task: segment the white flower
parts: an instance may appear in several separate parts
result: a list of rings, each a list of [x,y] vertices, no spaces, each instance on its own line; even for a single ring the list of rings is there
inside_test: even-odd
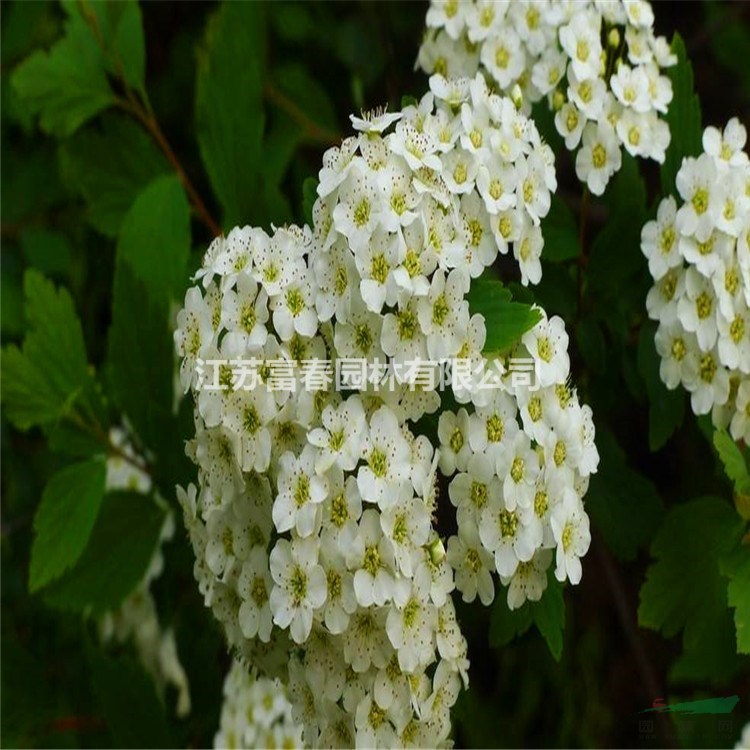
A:
[[[736,410],[732,418],[730,426],[730,432],[733,439],[738,441],[743,439],[746,444],[750,443],[750,380],[745,380],[739,386],[736,398]]]
[[[264,642],[268,642],[270,638],[272,625],[272,615],[270,606],[269,595],[273,584],[270,573],[268,556],[265,549],[261,547],[254,547],[243,565],[238,582],[238,591],[243,600],[239,610],[239,622],[243,635],[247,638],[252,638],[256,635]]]
[[[326,598],[327,589],[325,572],[318,563],[318,542],[313,539],[298,539],[291,542],[279,538],[270,556],[270,571],[275,584],[270,595],[270,604],[274,619],[274,623],[283,629],[289,628],[291,636],[297,644],[305,641],[311,630],[314,611],[322,606]]]
[[[461,592],[464,601],[472,603],[478,594],[483,605],[489,606],[494,598],[494,586],[491,575],[494,564],[493,556],[485,549],[480,540],[477,524],[469,518],[459,525],[457,536],[452,536],[448,541],[447,555],[449,562],[455,571],[455,581],[457,590]]]
[[[556,315],[548,319],[544,317],[529,331],[523,335],[522,342],[534,358],[535,371],[538,382],[542,387],[565,382],[569,374],[570,362],[567,350],[569,340],[562,319]]]
[[[481,515],[479,533],[482,543],[488,551],[494,553],[496,570],[502,576],[513,576],[520,562],[525,562],[531,559],[541,540],[535,539],[536,526],[532,524],[533,509],[518,507],[513,510],[507,508],[501,497],[492,496]]]
[[[513,576],[502,578],[503,585],[508,586],[507,597],[508,608],[512,610],[519,608],[527,601],[539,601],[547,586],[547,570],[552,559],[552,551],[548,549],[539,549],[529,562],[520,562]]]
[[[308,436],[309,442],[320,449],[316,459],[316,471],[320,474],[325,473],[333,464],[345,471],[355,469],[362,452],[362,442],[366,426],[364,410],[360,399],[353,395],[337,408],[326,406],[321,416],[323,427],[311,430]]]
[[[580,559],[588,550],[591,539],[589,529],[589,519],[583,508],[581,501],[574,491],[567,489],[563,493],[561,500],[552,509],[550,520],[556,546],[556,564],[555,575],[558,581],[563,581],[567,579],[574,585],[580,582],[582,571]]]
[[[596,78],[599,72],[601,50],[599,20],[594,13],[575,13],[569,24],[560,28],[559,33],[560,43],[565,52],[569,55],[575,74],[579,79]]]
[[[676,221],[678,228],[683,235],[694,235],[699,242],[705,242],[711,233],[718,212],[716,183],[716,166],[713,158],[707,154],[703,154],[697,158],[686,157],[676,177],[676,186],[680,195],[685,202],[678,211]]]
[[[592,194],[599,195],[603,193],[610,178],[621,166],[621,154],[615,132],[607,122],[603,121],[597,125],[589,124],[584,128],[582,139],[582,146],[576,157],[576,174],[581,181],[585,182]]]
[[[400,429],[394,413],[386,407],[382,407],[370,418],[369,433],[365,439],[363,449],[366,465],[360,467],[357,476],[357,483],[363,499],[378,504],[383,510],[395,504],[406,487],[409,476],[411,453],[408,445]]]
[[[326,478],[317,475],[315,466],[316,450],[309,444],[298,458],[288,451],[281,456],[278,483],[279,492],[273,504],[273,518],[276,529],[281,533],[294,528],[301,537],[308,537],[313,534],[319,521],[320,505],[327,496],[328,484]]]
[[[437,623],[437,612],[435,606],[430,602],[423,601],[416,596],[412,596],[403,605],[389,610],[386,627],[391,644],[397,650],[399,666],[404,672],[413,672],[421,666],[427,666],[434,658],[433,634]]]
[[[682,260],[678,251],[679,245],[679,238],[675,224],[675,220],[677,208],[673,196],[669,196],[659,204],[656,220],[647,222],[644,226],[641,233],[641,248],[648,261],[651,274],[655,280],[661,279],[669,269],[682,264]]]

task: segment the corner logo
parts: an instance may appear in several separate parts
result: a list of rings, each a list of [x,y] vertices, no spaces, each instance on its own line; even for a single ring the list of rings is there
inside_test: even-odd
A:
[[[691,715],[714,715],[729,714],[732,712],[739,701],[739,697],[735,695],[733,696],[670,704],[666,704],[662,698],[655,698],[651,707],[638,713],[667,713]]]

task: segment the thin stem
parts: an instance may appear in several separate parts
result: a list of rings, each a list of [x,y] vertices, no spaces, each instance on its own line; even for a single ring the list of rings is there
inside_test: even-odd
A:
[[[272,103],[287,113],[302,129],[306,137],[310,140],[327,146],[338,145],[342,139],[341,134],[320,126],[311,119],[299,106],[271,84],[267,83],[264,88],[264,96]]]
[[[211,215],[197,191],[187,175],[183,167],[166,138],[150,106],[146,108],[135,98],[126,100],[121,98],[116,101],[118,106],[136,118],[152,137],[170,163],[186,191],[197,216],[215,237],[223,233],[221,228]]]
[[[221,228],[211,215],[163,133],[145,91],[142,96],[144,103],[128,83],[121,60],[115,51],[111,56],[116,72],[116,76],[125,94],[125,98],[119,97],[115,98],[115,105],[136,118],[153,138],[173,168],[187,193],[196,215],[215,237],[223,233]],[[89,26],[104,55],[110,57],[110,50],[108,50],[95,13],[89,8],[85,0],[78,0],[79,11]]]
[[[149,464],[145,460],[140,460],[129,455],[119,446],[113,443],[109,436],[101,427],[98,423],[85,421],[77,412],[71,412],[63,416],[73,424],[93,437],[104,446],[110,456],[118,457],[125,461],[138,470],[146,473],[150,475],[151,471]]]

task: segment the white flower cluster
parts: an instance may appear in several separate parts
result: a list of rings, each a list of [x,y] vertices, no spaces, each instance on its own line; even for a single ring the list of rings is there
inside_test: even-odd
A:
[[[515,385],[505,376],[502,390],[472,394],[472,410],[444,411],[439,419],[440,469],[445,476],[453,476],[448,489],[451,503],[456,507],[458,533],[448,540],[447,560],[455,572],[456,587],[468,603],[478,596],[485,606],[494,599],[493,570],[507,589],[507,605],[513,610],[527,601],[539,600],[547,585],[547,571],[555,554],[555,578],[577,584],[582,577],[580,558],[587,553],[590,544],[589,521],[582,500],[588,488],[589,476],[597,470],[599,458],[594,442],[594,426],[590,407],[580,405],[575,391],[567,383],[569,373],[568,338],[561,318],[544,318],[524,336],[513,354],[533,357],[538,386]]]
[[[655,283],[647,297],[648,315],[659,323],[655,341],[661,360],[660,375],[669,390],[681,385],[690,392],[692,410],[699,415],[711,412],[715,427],[729,429],[734,439],[750,442],[750,164],[745,148],[746,128],[734,117],[722,131],[710,126],[703,133],[703,152],[698,158],[685,158],[675,180],[681,202],[667,196],[659,205],[656,219],[647,223],[642,230],[641,245]]]
[[[450,382],[456,402],[473,405],[453,418],[468,421],[465,447],[456,446],[462,427],[453,428],[439,451],[413,425],[440,407],[442,398],[398,368],[388,387],[368,379],[344,391],[268,387],[269,361],[363,358],[393,365],[456,358],[480,363],[486,337],[484,317],[468,312],[469,285],[496,257],[512,248],[525,282],[539,280],[540,218],[547,213],[556,181],[551,153],[532,124],[510,101],[488,93],[484,79],[432,80],[432,93],[397,114],[380,113],[351,119],[358,133],[324,155],[312,228],[236,229],[213,242],[179,313],[175,335],[182,386],[194,394],[196,434],[186,450],[198,467],[198,487],[177,490],[196,559],[194,571],[206,603],[223,624],[232,649],[267,674],[287,680],[293,714],[307,746],[442,746],[450,742],[450,711],[467,676],[467,651],[450,594],[457,585],[468,599],[474,554],[493,555],[516,603],[536,597],[537,571],[544,571],[558,548],[557,578],[579,581],[581,556],[588,546],[588,521],[580,499],[597,460],[590,414],[565,384],[568,374],[567,336],[559,319],[542,319],[517,348],[532,357],[539,389],[516,387],[498,366],[496,387],[484,390]],[[461,472],[451,485],[450,498],[460,506],[464,484],[468,499],[459,513],[461,530],[447,555],[432,521],[452,506],[439,502],[438,464],[446,474]],[[225,389],[200,389],[196,367],[199,362],[248,360],[257,361],[258,387],[239,387],[229,364],[220,365],[218,379]],[[471,522],[492,524],[478,552],[469,531]],[[487,517],[480,517],[479,483],[485,482]]]
[[[555,125],[569,151],[577,151],[575,164],[577,177],[596,195],[602,194],[610,178],[621,166],[621,146],[631,155],[663,162],[671,138],[667,123],[658,116],[665,113],[672,98],[671,82],[660,70],[677,62],[664,38],[653,35],[654,14],[650,4],[644,0],[445,0],[433,0],[426,16],[427,31],[416,64],[429,74],[449,76],[473,76],[480,69],[501,92],[521,91],[527,107],[545,97],[555,113]]]
[[[150,590],[151,583],[161,576],[165,564],[160,546],[173,537],[175,529],[174,515],[170,511],[165,518],[159,541],[143,579],[136,588],[116,610],[104,613],[98,622],[99,635],[103,642],[115,641],[119,643],[132,642],[140,663],[153,678],[158,689],[162,694],[169,683],[177,692],[176,712],[181,718],[189,714],[191,707],[188,679],[179,658],[174,632],[161,626],[154,598]],[[126,431],[119,428],[112,428],[109,435],[111,443],[121,451],[121,455],[110,455],[106,464],[106,491],[123,490],[147,494],[152,490],[151,477],[139,467],[143,462],[130,445]]]
[[[214,739],[214,748],[231,748],[235,750],[251,750],[255,748],[302,748],[301,729],[292,720],[290,703],[284,687],[279,681],[257,676],[254,670],[250,672],[236,659],[225,679],[223,689],[224,698],[220,719],[220,727]]]

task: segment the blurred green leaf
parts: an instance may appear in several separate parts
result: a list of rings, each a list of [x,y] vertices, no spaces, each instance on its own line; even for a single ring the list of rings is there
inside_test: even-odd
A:
[[[542,221],[541,226],[544,239],[543,259],[554,262],[560,262],[574,259],[580,256],[581,251],[576,220],[567,204],[557,195],[553,195],[549,213]]]
[[[673,95],[665,120],[669,126],[671,138],[664,163],[661,167],[661,190],[663,195],[677,195],[675,181],[684,157],[699,155],[702,149],[702,130],[700,101],[694,90],[694,82],[692,66],[687,54],[684,43],[679,33],[675,32],[671,46],[672,51],[677,57],[677,64],[666,71],[672,83]]]
[[[596,528],[600,531],[607,545],[618,559],[626,561],[635,559],[639,549],[649,543],[661,520],[664,512],[662,500],[652,483],[644,476],[628,466],[626,455],[610,432],[605,429],[597,429],[596,443],[601,458],[597,473],[592,475],[586,499],[586,507]]]
[[[301,42],[313,35],[315,27],[308,5],[294,2],[280,2],[271,4],[272,13],[271,17],[274,29],[281,39],[291,42]]]
[[[135,493],[117,492],[105,496],[85,550],[73,568],[47,587],[44,593],[45,601],[55,608],[71,611],[90,611],[95,615],[114,609],[130,594],[143,579],[157,545],[164,518],[164,512],[151,497]]]
[[[199,53],[195,105],[196,134],[202,158],[213,189],[224,211],[223,223],[225,227],[262,220],[257,204],[263,160],[262,146],[265,118],[263,106],[263,92],[264,8],[260,2],[225,3],[209,22],[204,43]]]
[[[663,447],[683,422],[684,416],[685,393],[682,389],[668,390],[664,384],[659,373],[660,359],[655,349],[654,338],[656,328],[655,324],[645,323],[641,329],[639,336],[637,359],[638,369],[645,383],[649,404],[649,447],[651,451],[656,451]]]
[[[69,136],[86,121],[114,103],[114,95],[108,83],[103,53],[91,31],[78,12],[70,14],[64,25],[64,36],[52,46],[49,51],[37,50],[18,66],[14,72],[11,81],[20,98],[25,102],[31,111],[40,115],[40,125],[46,131],[59,137]]]
[[[743,531],[744,524],[727,502],[717,497],[707,497],[688,502],[671,510],[666,517],[654,540],[651,551],[656,560],[650,566],[640,593],[639,624],[660,631],[669,638],[684,630],[683,640],[686,650],[692,651],[705,641],[713,640],[713,626],[727,611],[727,584],[720,572],[719,563],[736,545]]]
[[[88,381],[87,359],[81,327],[68,292],[62,288],[56,290],[53,284],[35,270],[28,270],[24,280],[26,315],[29,331],[21,350],[14,346],[5,347],[2,358],[2,395],[6,415],[20,429],[24,430],[34,425],[52,422],[59,418]]]
[[[143,94],[145,90],[145,42],[140,8],[137,0],[110,0],[106,2],[84,2],[83,12],[93,14],[96,19],[98,29],[102,36],[106,52],[108,72],[115,77],[123,77],[128,86]],[[71,12],[78,12],[73,4]]]
[[[123,218],[138,194],[156,177],[163,174],[171,174],[171,168],[146,133],[134,122],[126,117],[112,114],[102,118],[101,127],[87,127],[61,145],[59,153],[61,175],[71,189],[82,196],[87,204],[89,221],[102,234],[113,237],[118,233]]]
[[[308,71],[304,66],[298,63],[289,63],[277,68],[273,73],[273,77],[279,90],[315,125],[321,128],[335,131],[336,125],[336,118],[335,111],[328,92]]]
[[[157,693],[152,679],[139,664],[126,657],[110,658],[90,647],[88,657],[91,674],[92,686],[117,747],[138,748],[165,748],[176,747],[170,735],[162,701]]]
[[[88,541],[99,511],[104,492],[106,469],[104,459],[95,459],[66,467],[53,476],[47,484],[34,520],[35,539],[32,546],[29,576],[29,589],[33,592],[59,577],[78,560]]]
[[[171,420],[173,351],[168,319],[170,303],[182,292],[186,279],[186,265],[190,250],[190,229],[189,208],[182,188],[176,177],[160,177],[150,184],[138,197],[123,222],[118,242],[113,295],[112,324],[109,336],[109,359],[112,383],[116,402],[129,418],[136,432],[146,445],[155,448],[165,439],[165,420]]]

